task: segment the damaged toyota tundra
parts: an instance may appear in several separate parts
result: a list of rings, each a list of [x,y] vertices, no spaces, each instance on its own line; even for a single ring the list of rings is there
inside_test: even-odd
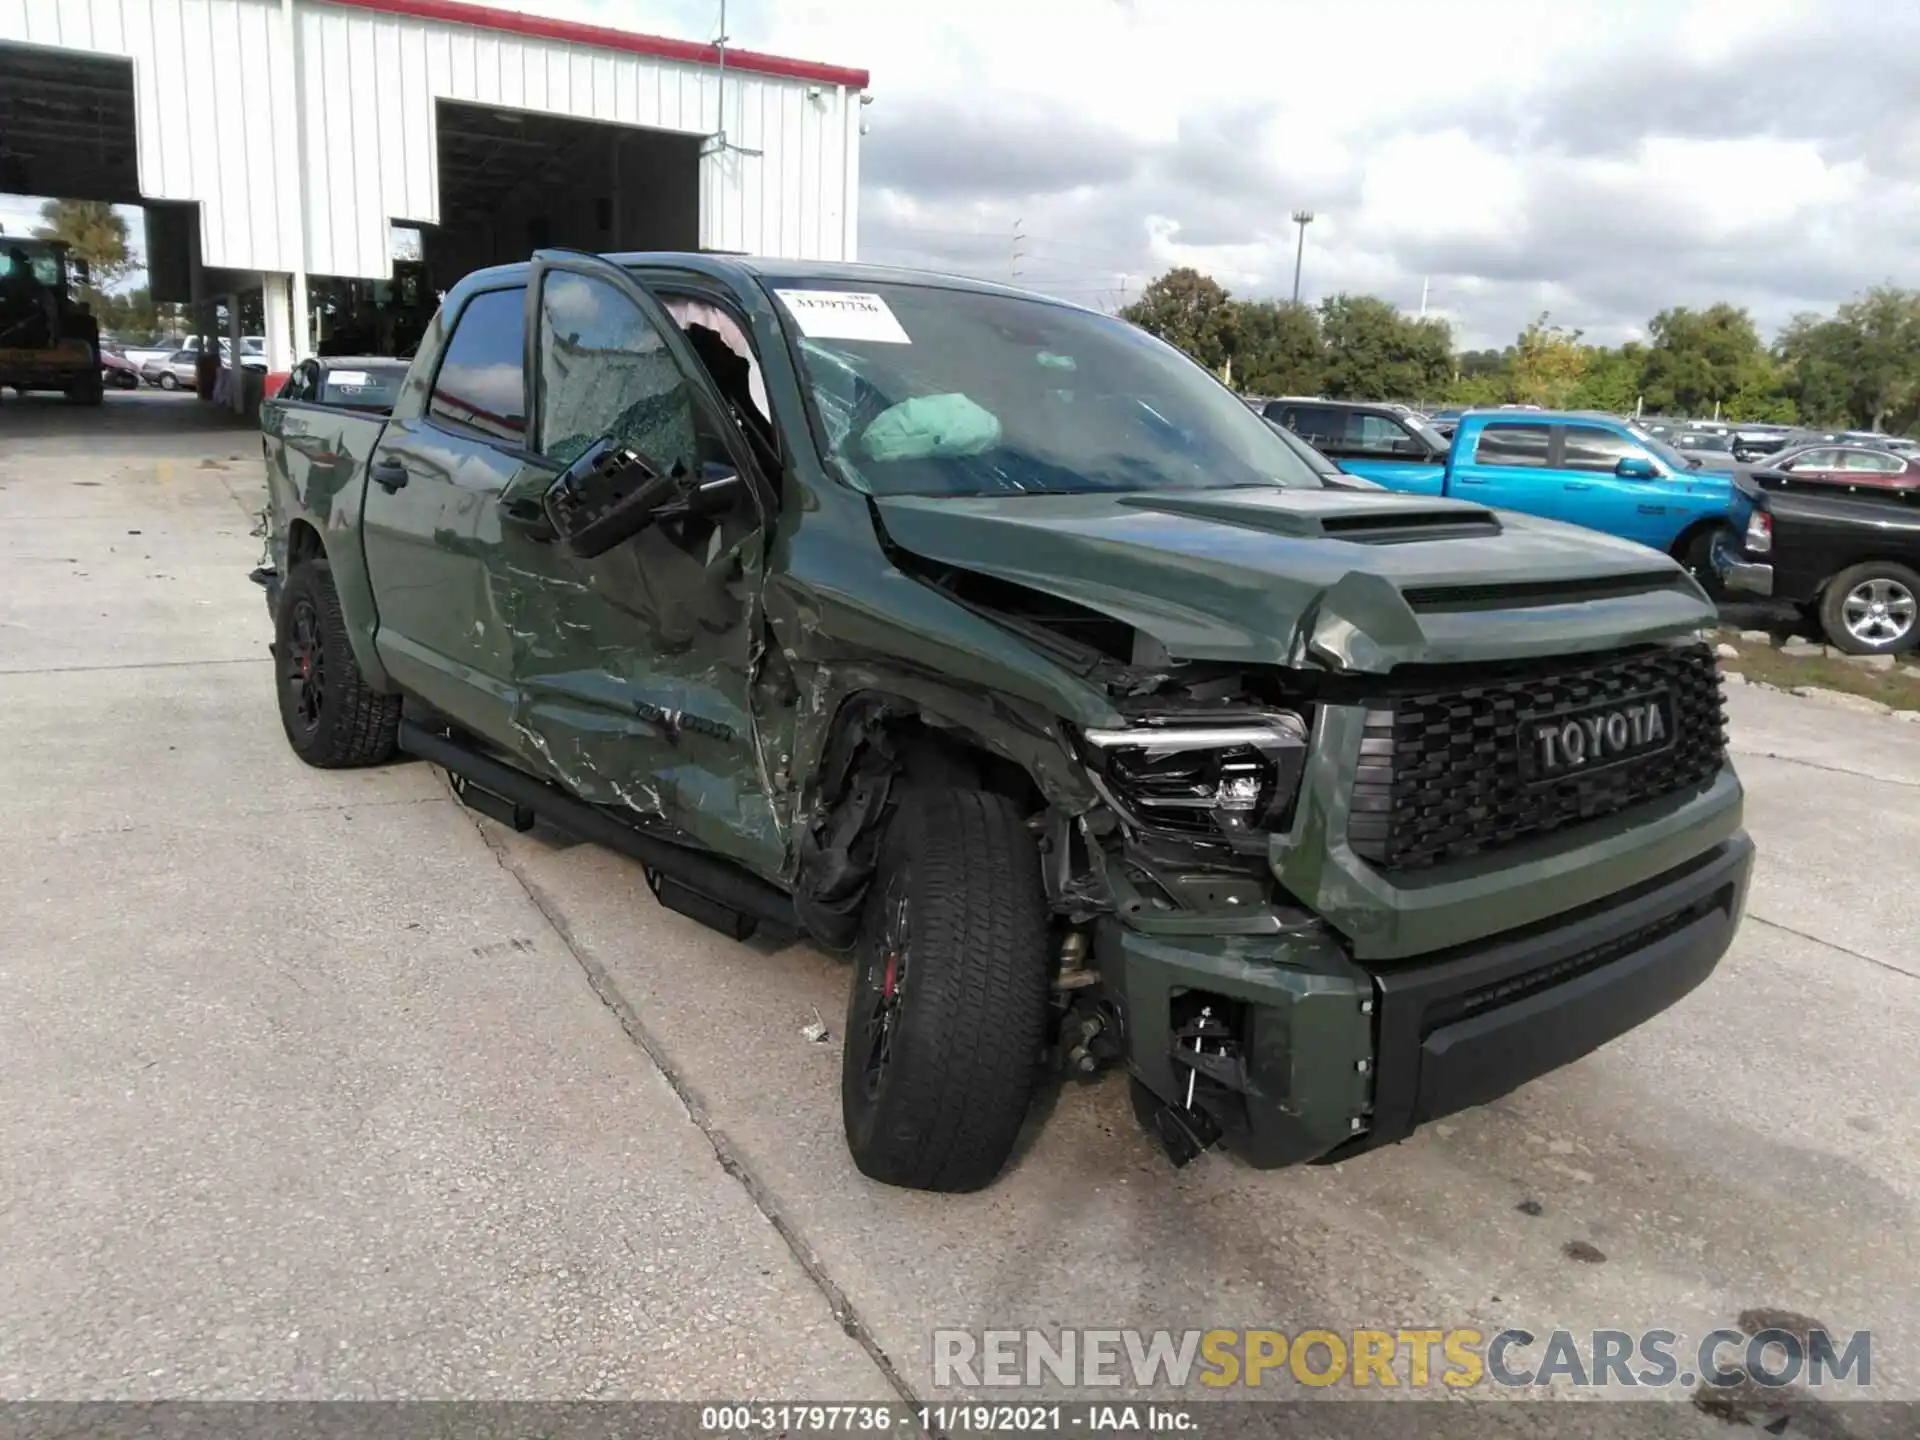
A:
[[[286,396],[262,407],[270,499],[267,587],[281,720],[298,757],[321,768],[381,764],[403,753],[442,767],[465,806],[517,830],[543,822],[634,858],[660,904],[740,939],[761,928],[852,955],[840,1085],[847,1143],[860,1171],[894,1185],[959,1192],[999,1174],[1048,1075],[1126,1071],[1138,1117],[1175,1164],[1218,1144],[1258,1167],[1344,1160],[1567,1064],[1669,1007],[1712,973],[1742,917],[1751,862],[1703,592],[1666,556],[1592,532],[1453,500],[1394,495],[1313,468],[1205,369],[1121,320],[987,283],[864,266],[545,251],[454,286],[387,409]]]

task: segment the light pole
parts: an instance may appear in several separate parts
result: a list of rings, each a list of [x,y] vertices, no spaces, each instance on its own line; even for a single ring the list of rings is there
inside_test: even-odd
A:
[[[1305,228],[1316,218],[1311,210],[1301,209],[1293,212],[1291,218],[1298,228],[1298,241],[1296,255],[1296,263],[1292,296],[1292,302],[1297,306],[1300,301],[1301,266],[1303,257]]]

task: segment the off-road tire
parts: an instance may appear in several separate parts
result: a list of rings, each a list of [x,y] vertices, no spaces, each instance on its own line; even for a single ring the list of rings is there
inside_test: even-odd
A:
[[[881,848],[882,862],[865,903],[844,1034],[842,1096],[846,1141],[858,1168],[872,1179],[907,1188],[949,1192],[980,1190],[1000,1173],[1016,1142],[1035,1090],[1048,1010],[1048,920],[1037,847],[1012,801],[975,788],[912,788],[904,792]],[[906,941],[887,1059],[875,1078],[869,1069],[875,1053],[870,1021],[882,990],[891,921],[904,895]]]
[[[327,561],[309,560],[295,564],[282,587],[275,619],[275,687],[281,720],[290,746],[303,761],[318,768],[349,768],[386,763],[394,756],[401,713],[401,697],[376,692],[367,685],[357,666]],[[303,614],[308,620],[321,672],[317,712],[310,721],[303,713],[300,687],[293,669]]]
[[[1828,642],[1848,655],[1904,654],[1920,644],[1920,616],[1897,638],[1876,645],[1854,635],[1847,627],[1844,611],[1848,595],[1864,582],[1877,579],[1891,581],[1910,597],[1920,597],[1920,576],[1910,567],[1886,561],[1871,561],[1851,567],[1835,576],[1822,591],[1818,604],[1818,622]]]

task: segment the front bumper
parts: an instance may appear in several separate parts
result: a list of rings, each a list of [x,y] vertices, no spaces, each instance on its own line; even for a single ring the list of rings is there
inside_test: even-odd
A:
[[[1726,589],[1767,597],[1772,595],[1774,586],[1774,572],[1771,564],[1749,560],[1730,538],[1723,535],[1716,542],[1712,555],[1713,568]]]
[[[1421,1124],[1495,1098],[1589,1053],[1678,1001],[1711,973],[1730,944],[1744,907],[1754,847],[1744,831],[1736,831],[1691,860],[1642,884],[1560,916],[1425,956],[1360,965],[1327,927],[1316,923],[1267,937],[1151,935],[1109,918],[1098,935],[1101,970],[1123,1013],[1130,1070],[1158,1101],[1260,1168],[1342,1159],[1404,1138]],[[1232,1042],[1199,1040],[1211,1028]]]

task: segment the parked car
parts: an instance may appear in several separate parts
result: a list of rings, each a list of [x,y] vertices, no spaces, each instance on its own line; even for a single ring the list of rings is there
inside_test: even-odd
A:
[[[1784,445],[1791,430],[1789,426],[1752,424],[1737,427],[1733,436],[1733,454],[1737,464],[1753,463],[1779,451]]]
[[[1449,442],[1422,419],[1390,405],[1302,398],[1284,398],[1267,401],[1261,413],[1296,434],[1343,469],[1396,489],[1415,488],[1393,484],[1402,471],[1423,471],[1444,460]]]
[[[103,344],[99,353],[103,384],[112,388],[137,389],[141,383],[141,371],[118,349]]]
[[[293,367],[275,398],[285,402],[313,403],[384,413],[390,410],[408,370],[408,362],[387,357],[369,356],[330,356],[310,358]]]
[[[1681,454],[1698,462],[1701,468],[1732,470],[1737,463],[1734,454],[1734,437],[1730,430],[1699,430],[1688,428],[1676,432],[1669,437],[1668,443]]]
[[[243,369],[265,372],[268,368],[264,337],[254,336],[243,336],[241,340],[240,363]],[[220,352],[223,366],[232,367],[232,345],[229,339],[221,339]]]
[[[1374,406],[1347,403],[1278,401],[1266,412],[1286,424],[1291,416],[1306,437],[1347,469],[1401,492],[1471,498],[1480,503],[1571,522],[1658,549],[1680,560],[1702,584],[1717,585],[1712,559],[1714,535],[1727,528],[1732,495],[1731,469],[1710,469],[1615,417],[1591,413],[1501,410],[1469,412],[1462,417],[1450,442],[1442,446]],[[1322,442],[1314,430],[1336,430],[1344,439]]]
[[[168,391],[195,386],[199,356],[197,350],[182,348],[162,358],[148,361],[141,368],[141,376],[148,383]]]
[[[1140,1113],[1176,1162],[1223,1138],[1259,1166],[1346,1158],[1565,1063],[1669,1006],[1715,968],[1741,915],[1752,853],[1725,744],[1709,604],[1671,561],[1607,537],[1455,500],[1337,491],[1199,365],[1116,318],[986,283],[870,267],[704,255],[598,257],[553,250],[453,286],[387,416],[276,398],[263,404],[276,697],[290,747],[320,768],[382,763],[402,749],[446,767],[466,805],[513,827],[549,819],[639,860],[660,902],[737,938],[768,922],[854,955],[840,1078],[846,1138],[859,1169],[890,1184],[963,1191],[993,1180],[1022,1129],[1043,1051],[1071,1072],[1125,1063]]]
[[[1385,487],[1358,475],[1342,470],[1340,466],[1295,433],[1276,420],[1263,417],[1277,435],[1328,488],[1384,492]]]
[[[1920,483],[1920,456],[1884,448],[1859,445],[1814,445],[1771,457],[1763,465],[1754,467],[1756,472],[1788,474],[1803,480],[1818,480],[1833,484],[1864,486],[1876,485],[1898,487]]]
[[[1736,514],[1738,538],[1720,542],[1715,560],[1727,588],[1795,603],[1837,649],[1861,655],[1906,653],[1920,643],[1920,475],[1862,477],[1798,469],[1759,468],[1740,478]]]

